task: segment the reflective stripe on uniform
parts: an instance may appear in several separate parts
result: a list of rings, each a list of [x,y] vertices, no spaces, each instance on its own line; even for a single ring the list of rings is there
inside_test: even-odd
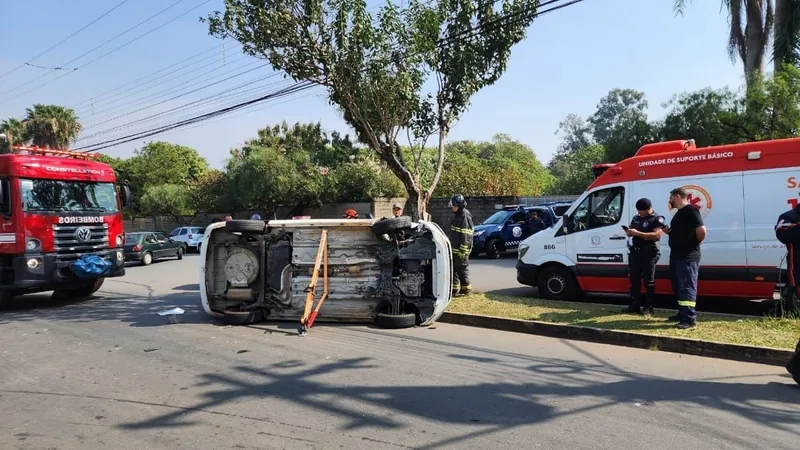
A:
[[[463,234],[471,236],[473,235],[473,231],[472,229],[456,227],[457,226],[451,226],[452,231]]]
[[[697,307],[696,306],[696,301],[686,300],[679,300],[678,302],[678,306],[693,308]]]

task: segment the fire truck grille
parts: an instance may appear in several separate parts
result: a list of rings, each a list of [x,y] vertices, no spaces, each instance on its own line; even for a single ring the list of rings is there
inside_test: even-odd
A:
[[[55,252],[59,260],[72,260],[88,254],[96,254],[99,256],[105,257],[110,250],[108,230],[103,224],[98,225],[61,225],[53,227]]]

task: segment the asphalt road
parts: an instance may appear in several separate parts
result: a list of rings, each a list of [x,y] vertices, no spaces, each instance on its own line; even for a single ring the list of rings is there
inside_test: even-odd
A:
[[[0,319],[0,448],[118,449],[147,448],[221,449],[226,448],[334,448],[357,449],[426,448],[601,448],[710,449],[745,448],[796,449],[800,438],[800,392],[782,368],[583,343],[440,324],[433,328],[387,331],[364,326],[316,325],[304,339],[297,336],[293,324],[269,324],[250,327],[229,327],[211,323],[198,304],[195,255],[182,260],[131,268],[126,278],[108,282],[96,298],[70,305],[41,295],[20,298]],[[156,312],[177,306],[186,309],[185,323],[169,325]]]

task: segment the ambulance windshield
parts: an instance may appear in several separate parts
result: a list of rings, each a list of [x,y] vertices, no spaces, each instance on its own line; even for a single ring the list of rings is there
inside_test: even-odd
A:
[[[37,179],[21,179],[21,187],[23,210],[27,212],[118,212],[117,195],[114,183],[101,183]]]

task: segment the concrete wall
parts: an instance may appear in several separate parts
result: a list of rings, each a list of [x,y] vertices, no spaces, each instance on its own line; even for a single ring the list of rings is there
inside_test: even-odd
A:
[[[363,202],[331,204],[313,208],[307,208],[301,211],[292,211],[288,208],[279,208],[276,213],[277,219],[290,219],[293,214],[310,216],[314,218],[340,218],[348,208],[355,209],[361,217],[366,217],[370,212],[376,218],[391,217],[392,213],[391,207],[395,203],[400,203],[405,208],[406,198],[378,198],[370,202]],[[530,206],[549,201],[572,201],[578,196],[551,196],[549,197],[467,197],[468,208],[472,214],[475,224],[479,224],[505,205],[519,204]],[[216,214],[200,214],[192,218],[186,218],[183,223],[170,216],[140,217],[125,220],[125,230],[129,232],[144,231],[159,231],[168,232],[177,227],[187,225],[205,227],[215,219],[224,219],[225,213]],[[448,208],[449,198],[433,198],[430,203],[428,212],[432,215],[433,220],[446,230],[453,212]],[[237,219],[248,219],[254,211],[243,212],[233,213],[232,216]],[[266,220],[273,219],[262,212],[258,213]]]

